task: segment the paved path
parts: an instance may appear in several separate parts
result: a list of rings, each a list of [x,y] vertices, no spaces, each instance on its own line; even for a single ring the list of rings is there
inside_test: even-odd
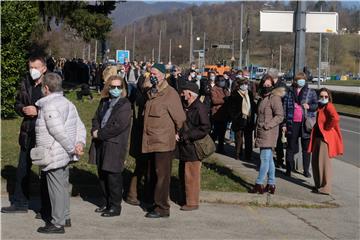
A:
[[[44,224],[41,220],[34,219],[34,212],[30,211],[26,214],[17,214],[11,215],[1,214],[1,239],[142,239],[359,239],[359,168],[338,160],[334,160],[334,193],[331,197],[311,193],[309,188],[312,184],[311,180],[305,179],[300,175],[295,174],[293,179],[284,178],[279,170],[277,181],[277,193],[270,199],[284,203],[301,203],[305,206],[328,203],[336,203],[340,207],[324,208],[296,208],[258,207],[248,203],[260,202],[270,197],[266,195],[256,195],[244,193],[230,193],[202,192],[201,197],[203,203],[198,211],[188,212],[180,211],[177,205],[171,202],[171,215],[169,219],[146,219],[141,208],[123,203],[123,210],[120,217],[110,218],[103,218],[94,212],[98,198],[71,197],[71,215],[73,226],[66,229],[66,235],[45,235],[37,233],[36,229]],[[252,168],[253,164],[235,160],[225,156],[215,154],[219,161],[229,168],[234,170],[235,174],[240,173],[243,178],[250,183],[254,181],[257,174],[256,170]],[[7,194],[1,194],[1,206],[9,204]],[[31,203],[32,208],[38,207],[38,199],[34,198]],[[222,204],[209,202],[237,202],[241,204]]]
[[[350,92],[355,93],[360,93],[360,87],[358,86],[345,86],[329,85],[320,85],[320,88],[325,87],[333,91],[335,91]],[[318,88],[317,84],[309,84],[310,87],[316,89]]]

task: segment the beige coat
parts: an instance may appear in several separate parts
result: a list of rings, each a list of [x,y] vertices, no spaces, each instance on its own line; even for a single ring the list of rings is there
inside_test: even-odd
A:
[[[176,145],[175,135],[182,127],[186,119],[186,116],[183,109],[179,95],[165,80],[158,88],[158,92],[154,94],[148,92],[148,100],[146,103],[144,113],[144,126],[142,144],[142,153],[159,152],[165,152],[174,150]]]
[[[256,135],[255,146],[262,148],[270,147],[272,148],[276,147],[278,134],[279,134],[279,124],[283,121],[284,117],[284,113],[282,104],[281,97],[284,93],[284,89],[275,88],[270,95],[260,100],[261,101],[258,107],[257,116]]]

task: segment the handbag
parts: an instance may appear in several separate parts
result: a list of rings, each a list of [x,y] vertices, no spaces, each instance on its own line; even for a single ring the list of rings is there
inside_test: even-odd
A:
[[[214,141],[212,139],[208,133],[204,138],[197,140],[194,141],[195,149],[197,155],[200,160],[207,158],[215,152],[216,148]]]
[[[54,142],[49,149],[48,148],[41,146],[32,148],[30,152],[30,156],[32,160],[32,164],[40,166],[45,166],[49,165],[52,161],[52,155],[50,152],[55,142],[54,140]]]
[[[307,132],[311,132],[316,122],[316,118],[314,117],[308,117],[307,114],[307,109],[305,109],[305,129]],[[309,90],[306,97],[306,103],[308,103],[308,97],[310,90],[309,88]]]

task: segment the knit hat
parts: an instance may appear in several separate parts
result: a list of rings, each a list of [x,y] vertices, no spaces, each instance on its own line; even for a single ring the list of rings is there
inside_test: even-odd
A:
[[[193,82],[187,81],[189,82],[187,82],[182,86],[182,90],[188,90],[194,93],[199,94],[199,88],[197,84]]]
[[[164,64],[156,63],[152,65],[152,68],[156,68],[157,69],[164,74],[166,73],[166,69]]]

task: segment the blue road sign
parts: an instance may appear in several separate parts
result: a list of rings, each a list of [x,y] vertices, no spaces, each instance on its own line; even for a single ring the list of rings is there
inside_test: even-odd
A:
[[[130,51],[128,50],[116,50],[116,62],[123,64],[125,63],[125,57],[129,62],[130,60]]]

